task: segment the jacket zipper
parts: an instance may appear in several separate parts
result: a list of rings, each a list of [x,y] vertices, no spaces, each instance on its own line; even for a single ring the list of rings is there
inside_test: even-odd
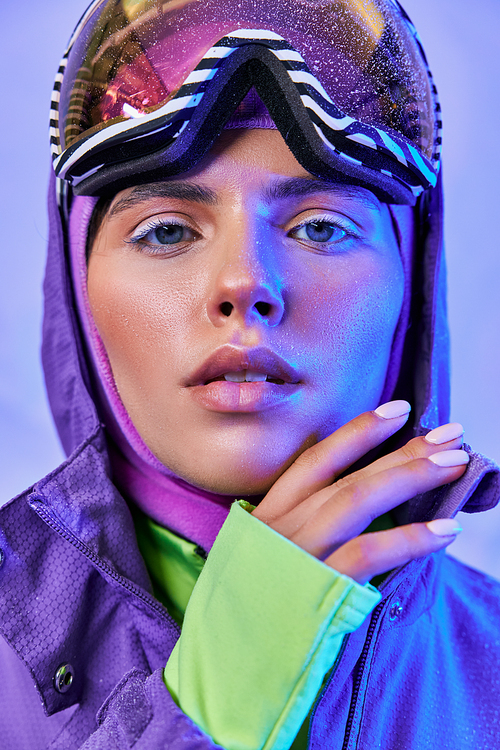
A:
[[[91,550],[49,510],[42,499],[36,496],[30,496],[29,505],[45,523],[49,527],[73,546],[90,561],[97,570],[117,583],[128,592],[137,597],[165,621],[174,626],[178,632],[180,628],[171,617],[161,603],[141,589],[129,580],[117,573],[114,569]]]
[[[363,674],[372,640],[374,636],[376,625],[387,600],[383,600],[377,606],[373,612],[364,646],[358,662],[349,712],[346,724],[346,731],[342,750],[347,750],[353,725],[355,712]]]

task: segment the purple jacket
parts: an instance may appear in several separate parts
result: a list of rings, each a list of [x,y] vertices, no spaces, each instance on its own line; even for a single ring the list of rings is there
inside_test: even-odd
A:
[[[147,572],[138,550],[128,507],[111,481],[105,434],[95,409],[91,383],[75,314],[60,222],[51,188],[49,207],[51,222],[47,271],[43,358],[51,407],[69,458],[59,468],[0,510],[0,738],[5,750],[156,748],[202,750],[217,747],[174,704],[162,682],[161,673],[180,631],[161,604],[153,598]],[[319,750],[452,748],[473,750],[500,747],[500,728],[497,693],[500,682],[500,584],[440,553],[398,568],[384,583],[382,601],[361,628],[345,639],[336,667],[316,706],[311,725],[310,747]],[[420,288],[415,301],[409,349],[416,381],[397,385],[397,396],[409,397],[414,405],[414,432],[421,433],[448,419],[448,370],[441,232],[441,189],[434,191],[420,247]],[[472,453],[468,470],[459,482],[413,499],[402,511],[409,522],[452,515],[465,507],[470,513],[495,506],[500,494],[498,471],[493,463]]]

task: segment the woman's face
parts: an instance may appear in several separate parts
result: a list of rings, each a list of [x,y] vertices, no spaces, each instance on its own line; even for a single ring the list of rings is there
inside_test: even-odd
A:
[[[121,398],[144,442],[166,466],[194,485],[222,494],[247,495],[264,493],[301,452],[361,412],[378,406],[403,296],[403,270],[388,208],[366,189],[320,182],[300,166],[276,130],[238,130],[226,132],[200,166],[176,179],[128,189],[116,195],[100,227],[89,261],[88,292],[92,313],[105,346]]]

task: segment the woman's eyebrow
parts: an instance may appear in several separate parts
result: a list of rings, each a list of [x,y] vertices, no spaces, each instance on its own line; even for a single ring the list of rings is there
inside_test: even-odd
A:
[[[267,188],[265,192],[265,198],[269,203],[276,201],[318,193],[335,193],[365,203],[368,207],[379,209],[379,201],[376,196],[369,191],[349,184],[331,182],[313,178],[302,178],[301,177],[275,181],[272,185]]]
[[[217,194],[209,188],[194,183],[179,181],[163,182],[136,186],[127,196],[117,201],[111,208],[109,212],[109,217],[152,198],[163,198],[185,200],[200,203],[207,205],[215,205],[217,202]]]

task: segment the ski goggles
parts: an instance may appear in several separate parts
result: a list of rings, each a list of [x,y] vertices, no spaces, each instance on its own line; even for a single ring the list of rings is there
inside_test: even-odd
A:
[[[77,194],[108,195],[135,184],[161,180],[190,170],[203,158],[250,89],[255,88],[294,156],[309,172],[321,178],[352,183],[369,188],[386,201],[413,205],[423,191],[436,185],[440,165],[441,121],[436,89],[414,27],[396,0],[275,0],[271,3],[247,0],[95,0],[78,24],[59,68],[53,93],[50,134],[55,173]]]

